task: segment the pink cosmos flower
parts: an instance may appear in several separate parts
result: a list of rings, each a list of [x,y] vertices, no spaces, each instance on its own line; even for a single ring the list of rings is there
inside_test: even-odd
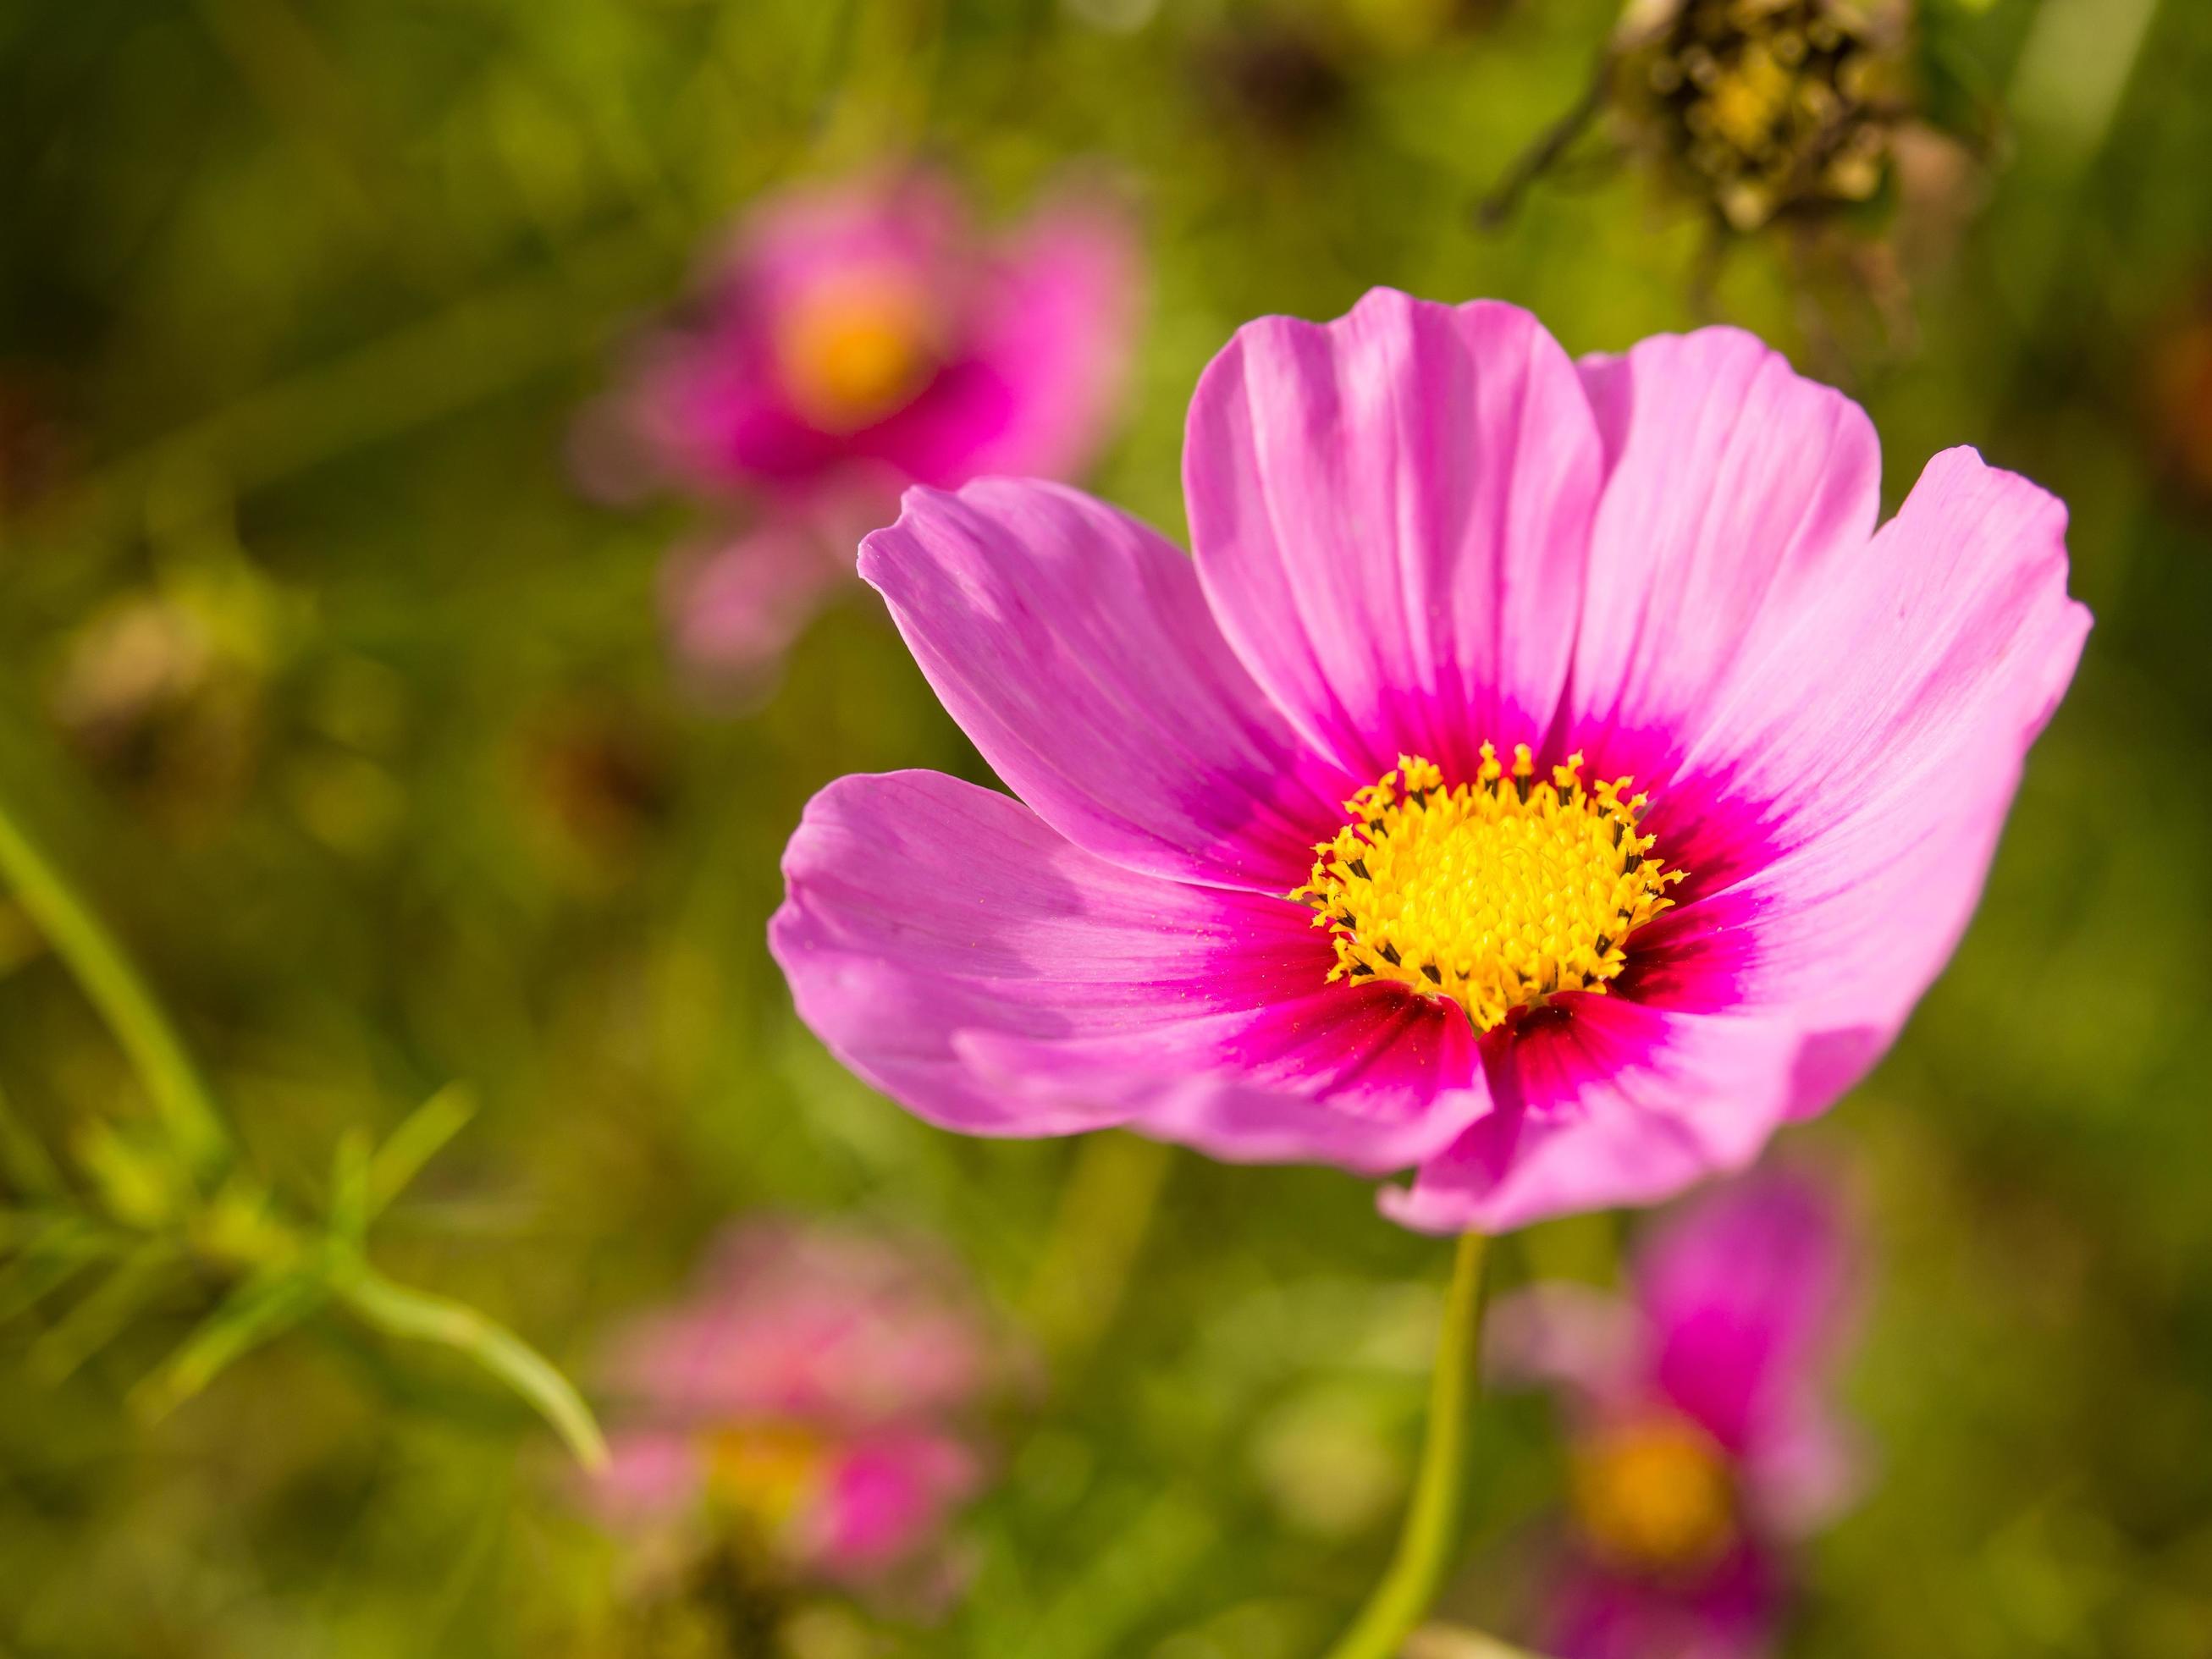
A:
[[[1661,1200],[1710,1172],[1747,1165],[1779,1123],[1824,1109],[1880,1056],[1948,957],[1972,910],[2030,744],[2068,685],[2089,620],[2065,592],[2064,509],[2044,491],[1960,448],[1935,458],[1895,518],[1877,531],[1878,444],[1864,413],[1741,331],[1713,329],[1573,362],[1528,313],[1492,301],[1449,307],[1378,290],[1333,325],[1267,318],[1244,327],[1199,381],[1183,466],[1195,558],[1110,507],[1061,487],[1005,479],[908,494],[898,524],[867,538],[860,559],[939,695],[1014,794],[922,772],[842,779],[815,798],[785,855],[788,896],[770,931],[802,1018],[857,1073],[932,1121],[969,1133],[1036,1136],[1121,1124],[1230,1159],[1323,1161],[1364,1172],[1419,1166],[1413,1188],[1385,1190],[1388,1213],[1421,1230],[1500,1229],[1565,1211]]]
[[[1824,1192],[1796,1176],[1764,1174],[1709,1193],[1653,1236],[1636,1257],[1626,1299],[1565,1285],[1539,1285],[1502,1302],[1491,1316],[1489,1359],[1505,1379],[1549,1383],[1562,1394],[1573,1437],[1574,1526],[1569,1545],[1552,1566],[1540,1647],[1560,1659],[1755,1659],[1767,1651],[1789,1598],[1790,1544],[1837,1514],[1853,1490],[1856,1459],[1821,1393],[1845,1322],[1851,1274],[1838,1208]]]
[[[1119,397],[1135,313],[1135,254],[1128,226],[1095,202],[1070,197],[1048,205],[1006,240],[986,240],[944,179],[906,171],[794,191],[756,210],[705,278],[692,319],[647,342],[621,394],[586,417],[578,456],[586,483],[615,495],[661,483],[719,502],[749,502],[748,524],[678,561],[669,600],[684,646],[703,660],[739,667],[773,658],[850,565],[825,550],[891,517],[898,491],[910,482],[950,487],[988,471],[1066,476],[1087,461]]]
[[[800,1577],[862,1587],[926,1567],[940,1554],[950,1516],[979,1486],[983,1461],[964,1424],[998,1367],[983,1317],[943,1259],[908,1242],[787,1224],[750,1224],[726,1238],[684,1305],[636,1322],[617,1343],[609,1382],[623,1413],[593,1497],[600,1516],[625,1532],[696,1534],[728,1528]]]

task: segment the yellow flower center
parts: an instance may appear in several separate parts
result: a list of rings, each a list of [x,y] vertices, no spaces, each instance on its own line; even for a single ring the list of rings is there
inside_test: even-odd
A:
[[[776,325],[775,348],[780,375],[786,394],[804,418],[823,430],[841,434],[860,430],[898,410],[920,389],[933,364],[932,308],[926,295],[914,283],[877,272],[857,271],[825,279],[799,297]]]
[[[1486,742],[1476,780],[1446,788],[1435,764],[1410,756],[1345,805],[1352,820],[1331,842],[1319,845],[1310,882],[1290,896],[1316,908],[1315,926],[1331,929],[1337,958],[1329,980],[1386,980],[1460,1003],[1480,1030],[1494,1029],[1515,1009],[1540,1006],[1559,991],[1601,992],[1626,967],[1625,940],[1672,902],[1665,890],[1684,877],[1650,856],[1656,837],[1637,833],[1645,796],[1626,797],[1629,778],[1584,786],[1578,753],[1538,781],[1528,747],[1516,745],[1510,774]]]
[[[1574,1455],[1571,1487],[1577,1520],[1594,1549],[1607,1561],[1632,1571],[1660,1575],[1691,1574],[1711,1565],[1724,1553],[1735,1534],[1733,1487],[1725,1455],[1698,1426],[1677,1416],[1664,1416],[1614,1428],[1586,1443]]]

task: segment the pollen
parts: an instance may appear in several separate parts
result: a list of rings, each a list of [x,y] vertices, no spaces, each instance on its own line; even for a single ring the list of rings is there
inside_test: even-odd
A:
[[[1436,764],[1412,756],[1345,804],[1350,820],[1332,841],[1319,844],[1310,881],[1289,896],[1316,910],[1314,926],[1330,930],[1336,954],[1329,981],[1393,981],[1419,994],[1457,1001],[1481,1031],[1499,1026],[1516,1009],[1540,1006],[1562,992],[1602,994],[1626,967],[1630,935],[1674,903],[1666,892],[1684,878],[1653,855],[1657,837],[1638,832],[1648,797],[1628,794],[1630,778],[1585,785],[1579,752],[1539,780],[1528,746],[1516,745],[1510,769],[1486,742],[1476,777],[1447,787]]]

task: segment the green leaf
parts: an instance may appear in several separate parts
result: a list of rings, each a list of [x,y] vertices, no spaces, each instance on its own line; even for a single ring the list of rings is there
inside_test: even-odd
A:
[[[142,1244],[124,1259],[106,1278],[87,1294],[33,1344],[28,1358],[32,1371],[51,1387],[65,1381],[87,1361],[113,1340],[157,1290],[176,1261],[176,1246],[169,1240],[152,1240]]]
[[[38,1217],[33,1231],[22,1239],[12,1260],[0,1273],[0,1325],[30,1310],[82,1269],[97,1261],[123,1254],[129,1247],[124,1237],[76,1214]]]
[[[133,1390],[131,1404],[144,1421],[156,1421],[199,1394],[236,1360],[298,1324],[326,1302],[330,1290],[320,1270],[289,1269],[272,1270],[246,1279],[173,1351],[170,1357]]]
[[[356,1127],[348,1128],[340,1135],[333,1158],[331,1206],[331,1230],[334,1237],[356,1253],[365,1240],[370,1209],[371,1156],[366,1134]]]
[[[339,1274],[332,1285],[336,1295],[370,1325],[390,1334],[441,1345],[469,1357],[517,1393],[546,1419],[586,1469],[600,1468],[607,1458],[605,1442],[589,1408],[572,1382],[521,1339],[468,1304],[393,1284],[364,1262]]]
[[[74,1137],[76,1158],[96,1190],[107,1213],[129,1226],[150,1231],[174,1225],[191,1213],[195,1200],[190,1173],[173,1164],[172,1151],[164,1139],[98,1119],[82,1124]]]
[[[0,1175],[15,1192],[25,1197],[41,1198],[59,1195],[66,1188],[57,1165],[40,1140],[17,1116],[3,1090],[0,1090]]]
[[[453,1083],[435,1092],[395,1128],[369,1162],[367,1183],[367,1219],[374,1220],[415,1180],[425,1165],[473,1118],[477,1104],[474,1090],[465,1083]]]

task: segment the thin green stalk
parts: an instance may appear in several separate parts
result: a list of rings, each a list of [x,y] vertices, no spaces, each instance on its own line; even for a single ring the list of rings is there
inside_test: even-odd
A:
[[[362,1261],[334,1275],[332,1291],[368,1324],[393,1335],[438,1344],[467,1355],[526,1399],[556,1431],[586,1469],[602,1468],[607,1459],[606,1443],[587,1405],[564,1376],[524,1340],[467,1304],[393,1283]]]
[[[1440,1588],[1456,1537],[1462,1503],[1461,1486],[1481,1323],[1483,1271],[1486,1239],[1471,1232],[1458,1240],[1430,1388],[1426,1435],[1414,1489],[1395,1556],[1352,1626],[1330,1650],[1327,1659],[1394,1659],[1429,1610]]]
[[[1108,1330],[1125,1299],[1129,1282],[1152,1225],[1174,1156],[1170,1146],[1123,1133],[1103,1130],[1081,1140],[1028,1293],[1031,1320],[1056,1370],[1071,1376]]]
[[[210,1092],[163,1010],[112,935],[0,800],[0,878],[14,890],[21,906],[72,972],[138,1071],[175,1146],[189,1168],[204,1178],[219,1173],[230,1159],[231,1136]]]

